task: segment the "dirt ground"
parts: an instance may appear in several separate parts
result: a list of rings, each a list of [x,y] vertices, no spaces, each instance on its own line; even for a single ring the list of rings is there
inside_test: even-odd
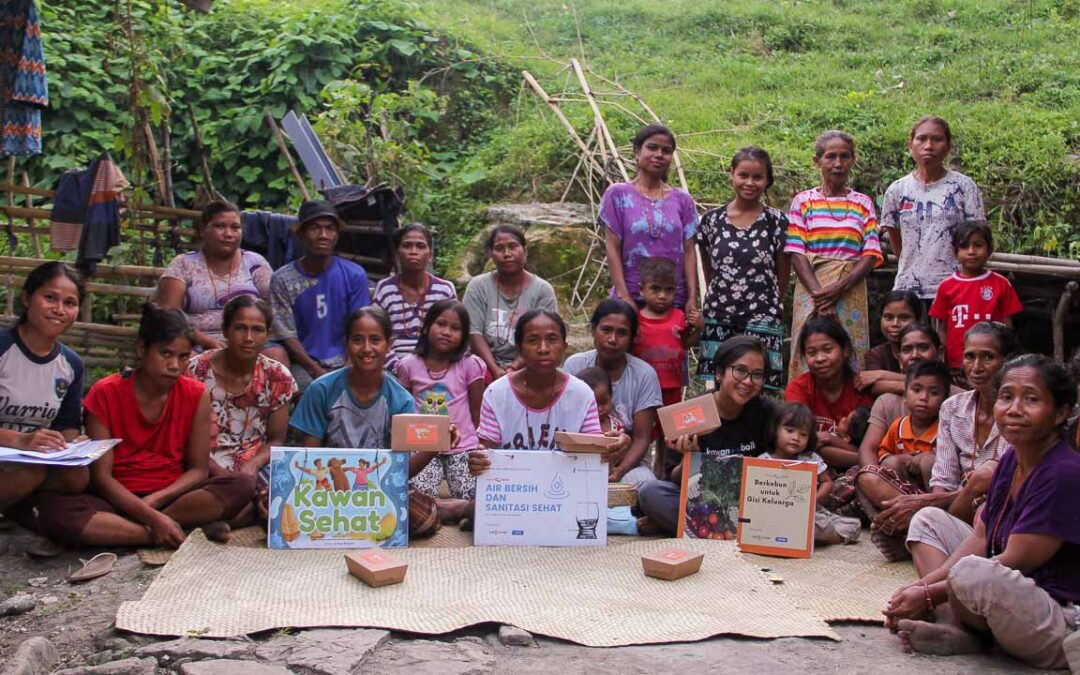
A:
[[[821,672],[887,675],[893,673],[992,673],[1039,672],[995,652],[971,657],[940,658],[908,655],[901,652],[897,639],[880,625],[842,624],[835,627],[842,641],[791,638],[768,640],[720,637],[696,643],[596,649],[538,637],[534,647],[506,647],[498,642],[496,625],[484,625],[440,637],[417,636],[395,633],[363,662],[363,672],[407,672],[411,675],[504,672],[522,673],[579,672],[588,670],[592,675],[672,672],[695,668],[713,672]],[[111,575],[86,583],[72,586],[63,577],[93,552],[66,553],[49,561],[35,561],[24,554],[32,538],[23,530],[0,532],[0,601],[16,593],[29,593],[38,601],[30,613],[0,619],[0,671],[24,639],[34,636],[48,637],[61,653],[59,667],[73,667],[122,657],[122,650],[154,641],[149,637],[118,634],[110,628],[120,602],[138,599],[156,576],[157,569],[144,566],[134,554],[123,555]],[[447,658],[447,649],[458,655]],[[257,641],[271,636],[254,636]]]

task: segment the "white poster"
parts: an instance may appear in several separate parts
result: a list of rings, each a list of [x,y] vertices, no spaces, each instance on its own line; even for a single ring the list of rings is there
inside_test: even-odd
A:
[[[491,468],[477,479],[474,544],[479,545],[520,546],[606,546],[608,469],[597,454],[546,451],[490,450]]]

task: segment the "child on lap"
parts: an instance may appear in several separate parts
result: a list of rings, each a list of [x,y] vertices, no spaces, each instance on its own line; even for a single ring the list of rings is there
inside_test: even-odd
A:
[[[918,361],[907,371],[904,398],[910,414],[901,417],[893,422],[881,444],[879,451],[879,459],[882,466],[909,480],[923,491],[927,491],[934,462],[939,412],[942,404],[948,395],[950,378],[947,370],[941,363],[934,361]]]

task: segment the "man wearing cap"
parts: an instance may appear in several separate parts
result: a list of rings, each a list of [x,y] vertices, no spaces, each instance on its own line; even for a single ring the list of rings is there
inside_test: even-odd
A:
[[[301,205],[296,226],[297,235],[306,252],[301,258],[280,268],[273,273],[270,285],[270,298],[274,313],[274,338],[284,344],[292,359],[291,371],[302,390],[314,379],[345,364],[344,325],[347,315],[353,310],[370,304],[368,278],[363,267],[334,255],[334,250],[344,224],[333,206],[323,201],[306,201]]]

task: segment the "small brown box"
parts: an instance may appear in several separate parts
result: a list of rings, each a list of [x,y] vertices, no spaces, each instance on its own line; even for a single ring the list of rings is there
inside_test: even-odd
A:
[[[589,434],[561,431],[556,431],[554,439],[562,450],[566,452],[593,453],[604,453],[612,446],[619,442],[619,438],[597,434]]]
[[[350,552],[345,554],[346,563],[350,574],[358,578],[371,587],[379,587],[403,582],[409,565],[397,560],[380,549],[372,549],[363,551]]]
[[[450,417],[442,415],[407,414],[399,414],[392,417],[391,449],[401,451],[414,451],[445,452],[451,450],[450,431]]]
[[[644,575],[670,581],[697,573],[702,565],[704,554],[675,548],[668,548],[652,554],[642,555]]]
[[[657,412],[664,434],[665,438],[674,439],[684,435],[699,434],[706,434],[720,427],[721,422],[713,394],[706,394],[675,404],[659,408]]]

